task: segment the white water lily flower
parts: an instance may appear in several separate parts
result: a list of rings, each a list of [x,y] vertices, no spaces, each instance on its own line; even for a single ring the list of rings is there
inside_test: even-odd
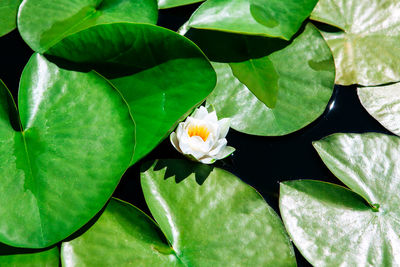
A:
[[[190,116],[185,121],[180,123],[177,128],[176,131],[171,133],[170,138],[172,145],[180,152],[191,159],[206,164],[211,164],[217,160],[222,159],[232,154],[235,150],[233,147],[227,146],[226,136],[230,126],[230,119],[225,118],[225,119],[218,120],[215,110],[209,113],[205,107],[201,106]]]

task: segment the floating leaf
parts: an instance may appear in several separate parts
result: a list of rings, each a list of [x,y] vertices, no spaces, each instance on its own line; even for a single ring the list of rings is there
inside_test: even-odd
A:
[[[192,29],[186,35],[200,46],[213,63],[218,79],[217,85],[212,94],[207,98],[207,102],[213,105],[217,111],[219,118],[228,117],[232,119],[232,128],[248,134],[273,136],[291,133],[309,124],[323,113],[333,91],[334,81],[334,64],[330,50],[319,33],[312,25],[308,24],[299,36],[292,42],[274,38],[268,38]],[[266,92],[266,98],[271,100],[267,104],[273,108],[268,107],[256,97],[255,92],[263,87]],[[249,64],[258,71],[250,71]]]
[[[121,92],[131,109],[136,125],[136,148],[133,162],[137,161],[148,153],[164,139],[189,112],[206,98],[214,88],[216,80],[215,73],[207,59],[198,47],[186,38],[166,29],[152,25],[123,23],[96,26],[66,38],[48,51],[48,53],[75,62],[88,65],[110,80],[113,85]]]
[[[56,247],[46,250],[39,251],[18,249],[10,247],[5,248],[0,245],[0,265],[3,267],[58,267],[60,259],[59,254],[59,249]]]
[[[232,70],[232,74],[243,84],[261,101],[266,104],[268,108],[273,108],[276,106],[277,98],[279,87],[278,83],[280,78],[271,60],[267,56],[262,58],[251,58],[245,61],[241,62],[233,62],[229,64]]]
[[[36,52],[43,53],[51,47],[66,37],[72,34],[96,25],[113,23],[118,22],[134,22],[155,24],[157,21],[158,13],[156,0],[24,0],[21,5],[18,16],[18,28],[22,37],[29,46]]]
[[[324,162],[335,175],[353,191],[340,186],[321,182],[308,180],[287,182],[281,184],[280,195],[280,210],[286,227],[295,244],[306,259],[315,266],[396,266],[400,264],[398,249],[400,245],[400,214],[399,210],[400,200],[399,192],[400,188],[400,138],[381,134],[371,133],[367,134],[335,134],[313,144]]]
[[[11,96],[4,85],[0,84],[0,242],[13,246],[37,248],[50,246],[62,240],[87,223],[104,205],[111,195],[129,164],[134,150],[134,125],[128,108],[119,94],[108,82],[94,72],[82,73],[64,70],[49,62],[41,55],[35,54],[28,63],[21,77],[18,103],[20,118],[20,122]]]
[[[288,40],[296,33],[306,18],[310,15],[318,0],[288,0],[284,1],[278,0],[208,0],[199,7],[192,16],[189,21],[189,26],[196,28],[231,32],[245,34],[258,35],[281,38]]]
[[[231,174],[223,170],[200,164],[177,160],[159,161],[142,174],[141,181],[146,201],[158,225],[136,208],[117,200],[112,200],[98,221],[85,233],[79,237],[62,245],[63,266],[81,265],[134,266],[296,266],[293,250],[280,219],[256,191]]]
[[[10,32],[16,28],[17,14],[18,8],[21,2],[21,0],[4,0],[0,1],[0,36],[2,36]]]
[[[378,87],[364,87],[358,88],[358,95],[361,102],[365,109],[379,122],[386,128],[395,134],[400,135],[400,84],[396,83],[396,84]]]
[[[350,0],[320,0],[312,14],[311,19],[342,29],[342,31],[332,32],[322,31],[323,36],[327,41],[334,55],[336,67],[336,83],[344,85],[358,84],[365,85],[377,85],[400,80],[400,48],[397,43],[400,37],[400,2],[391,0],[372,0],[368,1]]]
[[[158,0],[158,7],[161,9],[163,9],[175,7],[186,5],[201,2],[205,0]]]

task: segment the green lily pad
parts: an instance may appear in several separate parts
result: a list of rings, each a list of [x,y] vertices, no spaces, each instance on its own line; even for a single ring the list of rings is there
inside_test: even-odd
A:
[[[396,266],[400,264],[398,249],[400,245],[400,198],[399,194],[400,186],[400,138],[376,133],[367,134],[335,134],[313,144],[324,162],[328,167],[350,190],[343,187],[318,181],[302,180],[282,183],[280,191],[280,209],[284,223],[292,239],[304,257],[315,266]]]
[[[170,8],[187,5],[204,1],[205,0],[158,0],[158,5],[159,9],[163,9]]]
[[[0,242],[11,246],[37,248],[46,247],[61,241],[87,223],[104,205],[112,194],[122,175],[129,165],[134,149],[134,125],[127,106],[118,92],[105,80],[95,72],[83,73],[64,70],[51,63],[39,54],[34,54],[25,68],[21,77],[18,103],[20,120],[14,103],[6,87],[1,83],[0,99]]]
[[[172,31],[156,26],[144,24],[117,23],[113,24],[96,26],[68,37],[49,50],[47,53],[85,65],[96,70],[108,79],[121,93],[129,105],[136,124],[136,148],[133,163],[137,161],[148,153],[170,134],[176,125],[190,113],[192,109],[204,101],[214,88],[216,81],[215,73],[211,65],[200,49],[189,40]]]
[[[291,133],[307,125],[319,117],[324,111],[333,92],[335,71],[332,55],[324,40],[317,30],[309,23],[293,42],[289,42],[279,39],[248,36],[211,31],[191,29],[186,35],[200,46],[213,63],[214,68],[217,73],[217,85],[211,95],[207,98],[207,102],[215,107],[219,117],[223,118],[228,117],[232,119],[231,127],[241,132],[255,135],[276,136]],[[265,90],[266,97],[270,102],[265,101],[267,105],[258,98],[255,92]]]
[[[21,2],[21,0],[3,0],[1,1],[0,2],[0,37],[10,32],[16,28],[16,25],[18,8]]]
[[[400,83],[390,85],[377,87],[364,87],[358,88],[358,95],[361,102],[365,109],[380,123],[386,128],[397,135],[400,135]]]
[[[195,28],[223,31],[236,33],[277,37],[288,40],[296,33],[301,26],[304,20],[310,15],[318,0],[305,0],[301,1],[295,0],[288,0],[284,1],[278,0],[208,0],[199,7],[193,14],[189,21],[189,26]]]
[[[43,53],[51,47],[66,37],[72,34],[91,27],[97,25],[119,22],[132,22],[156,24],[158,15],[157,0],[24,0],[19,10],[18,19],[18,28],[22,37],[29,46],[36,52]]]
[[[56,247],[46,250],[39,251],[18,249],[10,247],[5,248],[0,244],[0,265],[3,267],[58,267],[60,259],[59,254],[59,249]]]
[[[146,201],[158,225],[136,208],[117,200],[112,200],[98,221],[89,230],[79,237],[62,245],[63,266],[80,266],[100,264],[111,266],[296,266],[293,249],[278,216],[255,190],[228,172],[205,165],[179,160],[164,160],[157,162],[142,173],[141,182]]]
[[[368,1],[350,0],[320,0],[315,9],[311,15],[311,19],[331,25],[342,30],[337,32],[322,31],[323,36],[327,41],[334,55],[336,67],[336,83],[344,85],[356,84],[365,85],[377,85],[400,80],[400,49],[398,45],[398,41],[400,37],[400,17],[397,15],[400,11],[400,6],[397,1],[389,0],[372,0]]]

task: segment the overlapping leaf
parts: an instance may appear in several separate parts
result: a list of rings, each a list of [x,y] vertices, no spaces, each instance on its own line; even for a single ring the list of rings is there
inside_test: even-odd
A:
[[[31,250],[26,250],[18,249],[10,247],[5,247],[0,244],[0,266],[5,267],[59,267],[59,263],[60,259],[59,254],[59,249],[56,247],[46,250],[37,251]]]
[[[219,116],[232,118],[232,127],[236,130],[253,135],[284,135],[300,129],[313,121],[322,114],[332,94],[334,83],[334,64],[330,50],[319,33],[312,25],[308,24],[305,28],[293,42],[289,42],[274,38],[266,38],[192,29],[186,35],[200,46],[213,63],[218,79],[216,88],[207,100],[208,103],[213,104]],[[269,107],[257,98],[255,92],[264,91]]]
[[[350,0],[320,0],[312,14],[311,19],[325,23],[343,30],[340,31],[321,31],[333,52],[337,71],[336,78],[336,83],[344,85],[356,84],[367,85],[377,85],[400,80],[400,48],[397,43],[400,37],[400,18],[398,15],[400,11],[400,2],[391,0],[372,0],[368,1]]]
[[[0,37],[8,33],[16,28],[17,14],[18,8],[20,4],[21,0],[3,0],[1,1],[0,2]]]
[[[113,23],[118,22],[134,22],[156,24],[158,15],[157,0],[24,0],[21,5],[18,16],[18,28],[23,38],[32,49],[37,52],[42,53],[66,37],[72,34],[96,25]]]
[[[50,49],[47,53],[85,65],[96,70],[111,81],[114,86],[120,91],[129,105],[136,124],[136,148],[134,158],[135,162],[152,150],[158,144],[175,128],[176,124],[207,97],[215,86],[216,79],[214,70],[200,49],[187,39],[173,32],[163,28],[145,24],[116,23],[96,26],[68,37]]]
[[[317,181],[305,180],[282,183],[280,193],[280,210],[286,227],[292,239],[303,255],[313,266],[396,266],[400,264],[400,260],[397,247],[400,247],[400,213],[398,208],[400,204],[399,192],[400,188],[400,137],[371,133],[369,134],[337,134],[326,138],[314,144],[323,161],[335,175],[353,191],[347,189],[343,187]]]
[[[318,0],[288,0],[284,1],[278,0],[208,0],[198,8],[189,20],[189,26],[194,28],[215,30],[246,34],[258,35],[281,38],[288,40],[296,33],[305,19],[309,16]]]
[[[358,95],[361,102],[365,109],[379,122],[386,128],[395,134],[400,135],[400,84],[397,83],[395,84],[377,87],[364,87],[358,88]]]
[[[186,5],[201,2],[205,0],[158,0],[158,7],[161,9],[163,9],[175,7]]]
[[[85,73],[64,70],[49,62],[41,55],[35,54],[28,63],[21,78],[18,103],[19,116],[11,97],[5,86],[1,83],[0,99],[0,241],[12,246],[36,248],[49,246],[62,240],[88,222],[103,206],[111,195],[130,162],[134,148],[134,125],[127,106],[118,92],[100,76],[93,72]]]
[[[176,160],[166,160],[158,162],[142,173],[141,181],[144,194],[150,209],[160,228],[149,218],[136,208],[117,200],[112,200],[98,221],[85,233],[79,237],[62,245],[62,259],[65,266],[107,265],[112,266],[296,266],[292,248],[279,218],[256,191],[226,171],[199,164]]]

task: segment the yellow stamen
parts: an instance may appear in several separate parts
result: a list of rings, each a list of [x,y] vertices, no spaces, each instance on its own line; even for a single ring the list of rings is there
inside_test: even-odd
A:
[[[204,126],[196,126],[198,125],[189,127],[188,131],[188,135],[191,137],[193,136],[197,136],[201,137],[203,141],[206,141],[210,133],[206,127]]]

